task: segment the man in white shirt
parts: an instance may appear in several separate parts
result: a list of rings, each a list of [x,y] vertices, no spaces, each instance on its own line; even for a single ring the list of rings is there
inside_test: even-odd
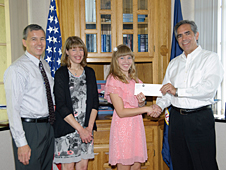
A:
[[[45,33],[42,27],[35,24],[31,24],[26,27],[23,32],[23,44],[26,48],[26,53],[9,66],[4,75],[4,85],[6,94],[7,108],[7,112],[11,131],[13,139],[13,146],[16,170],[51,170],[54,150],[54,137],[53,128],[49,122],[49,110],[47,96],[53,95],[53,93],[47,95],[45,82],[39,67],[40,61],[41,61],[49,82],[50,89],[53,90],[53,80],[50,73],[50,69],[48,65],[42,57],[42,53],[44,52],[46,43],[45,38]]]
[[[171,105],[169,128],[169,143],[172,161],[174,170],[218,170],[216,159],[215,126],[215,123],[211,106],[214,102],[214,97],[219,86],[223,78],[224,71],[218,56],[216,53],[204,50],[197,43],[199,35],[196,24],[192,21],[184,20],[176,24],[174,29],[175,35],[180,46],[183,50],[182,54],[171,60],[167,68],[163,83],[161,90],[163,96],[157,99],[156,105],[153,106],[161,110]]]

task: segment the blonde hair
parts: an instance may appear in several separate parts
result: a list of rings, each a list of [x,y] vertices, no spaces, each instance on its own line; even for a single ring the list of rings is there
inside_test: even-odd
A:
[[[86,46],[83,41],[82,41],[80,37],[74,36],[70,36],[72,37],[68,37],[64,45],[63,50],[62,56],[61,59],[61,66],[65,66],[70,67],[71,65],[69,58],[66,52],[67,51],[69,51],[69,49],[76,48],[76,47],[83,48],[84,52],[84,56],[83,59],[80,64],[81,64],[82,67],[85,67],[87,64],[86,60],[87,58],[88,52]]]
[[[111,75],[115,78],[123,82],[124,83],[129,83],[126,78],[126,76],[122,71],[119,66],[118,62],[118,58],[122,56],[130,55],[132,57],[132,61],[133,61],[131,66],[128,72],[129,73],[129,77],[134,80],[138,83],[138,79],[136,69],[135,64],[134,62],[135,58],[133,53],[129,47],[123,44],[122,44],[113,49],[114,50],[112,56],[110,67],[110,69],[107,77]]]

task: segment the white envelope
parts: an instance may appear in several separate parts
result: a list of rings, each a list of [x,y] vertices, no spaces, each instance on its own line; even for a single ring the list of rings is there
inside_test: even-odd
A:
[[[160,90],[162,86],[162,84],[144,84],[136,83],[135,86],[135,92],[134,94],[136,95],[140,93],[141,92],[146,96],[162,96],[162,94]]]

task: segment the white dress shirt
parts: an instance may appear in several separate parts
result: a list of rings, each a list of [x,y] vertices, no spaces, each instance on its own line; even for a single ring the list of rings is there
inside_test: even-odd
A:
[[[217,54],[213,52],[202,49],[199,45],[192,53],[188,54],[186,59],[184,52],[180,55],[172,60],[170,62],[167,68],[165,76],[162,85],[170,83],[176,88],[178,88],[178,97],[175,97],[167,92],[163,97],[158,97],[156,104],[160,106],[163,109],[171,105],[171,104],[176,107],[181,108],[187,108],[191,109],[196,108],[207,105],[210,105],[214,103],[214,97],[219,86],[223,78],[224,71],[221,63]]]
[[[48,105],[45,86],[43,78],[39,69],[39,61],[41,60],[43,64],[46,73],[50,84],[51,90],[53,93],[53,79],[51,75],[49,66],[43,58],[39,59],[30,54],[26,51],[24,55],[23,55],[13,63],[9,67],[5,72],[4,77],[4,84],[6,96],[7,106],[7,111],[9,122],[11,132],[17,147],[25,146],[27,143],[21,120],[21,117],[28,118],[37,118],[46,117],[49,115],[48,110]],[[52,98],[54,98],[52,93]]]

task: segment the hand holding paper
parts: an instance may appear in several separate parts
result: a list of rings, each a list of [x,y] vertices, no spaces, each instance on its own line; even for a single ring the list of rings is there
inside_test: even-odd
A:
[[[162,94],[160,90],[162,86],[161,84],[144,84],[136,83],[135,86],[135,92],[134,94],[136,95],[140,93],[141,92],[146,96],[162,96]]]
[[[168,84],[163,85],[161,89],[162,94],[165,95],[167,93],[174,95],[175,95],[176,91],[176,88],[170,83],[166,83]]]

